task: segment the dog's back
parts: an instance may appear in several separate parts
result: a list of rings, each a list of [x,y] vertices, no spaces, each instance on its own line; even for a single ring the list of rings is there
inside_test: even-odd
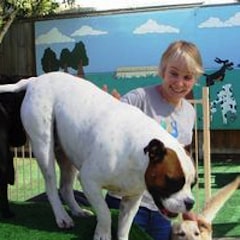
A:
[[[130,164],[125,162],[133,152],[133,147],[137,144],[142,151],[152,138],[152,134],[147,133],[156,131],[156,137],[164,139],[165,144],[172,144],[172,148],[176,148],[172,137],[159,134],[161,132],[160,127],[155,121],[144,114],[137,108],[131,106],[116,99],[109,94],[97,88],[91,82],[68,75],[57,73],[50,74],[41,76],[31,84],[29,86],[22,107],[22,115],[27,131],[31,131],[31,125],[33,130],[38,129],[46,129],[42,120],[37,116],[41,115],[53,117],[52,121],[55,121],[58,136],[64,150],[74,163],[77,168],[81,169],[83,161],[91,159],[91,165],[99,168],[94,177],[97,177],[97,172],[114,172],[115,178],[108,180],[109,184],[115,185],[114,181],[117,181],[118,175],[126,174],[126,180],[133,168],[137,168],[138,164],[142,165],[147,164],[146,157],[145,161],[140,161],[132,157],[131,162],[132,166],[129,166],[129,171],[121,169],[116,160],[122,158],[122,167]],[[106,157],[112,155],[112,160],[111,165],[105,161]],[[93,163],[100,160],[102,164]],[[139,152],[139,156],[143,156],[143,152]],[[62,77],[56,79],[56,75]],[[107,178],[112,174],[104,176]],[[129,129],[134,133],[130,134]],[[39,101],[39,99],[44,99],[44,101]],[[31,107],[31,113],[28,112]],[[126,104],[128,109],[126,112]]]

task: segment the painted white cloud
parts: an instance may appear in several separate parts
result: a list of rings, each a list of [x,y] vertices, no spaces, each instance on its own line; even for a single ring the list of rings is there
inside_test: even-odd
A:
[[[211,17],[205,21],[198,25],[200,26],[197,27],[202,28],[216,28],[229,27],[240,26],[240,12],[237,12],[237,13],[225,21],[223,21],[220,19],[216,17]]]
[[[229,20],[226,21],[226,23],[230,24],[232,26],[240,26],[240,12],[237,12],[234,16],[230,17]]]
[[[51,29],[51,30],[44,34],[40,35],[36,38],[35,42],[37,45],[44,44],[64,43],[67,42],[75,42],[75,40],[65,35],[56,28],[55,27]]]
[[[94,29],[90,26],[84,25],[73,33],[70,35],[73,37],[83,36],[90,35],[103,35],[109,33],[105,31],[97,30]]]
[[[149,20],[135,29],[133,33],[136,34],[140,34],[157,33],[179,33],[180,31],[180,30],[169,25],[161,25],[159,24],[155,21],[151,19],[149,19]]]
[[[227,27],[225,23],[224,25],[224,21],[223,23],[219,18],[214,17],[210,17],[210,18],[198,25],[200,26],[197,27],[202,28],[214,28]]]

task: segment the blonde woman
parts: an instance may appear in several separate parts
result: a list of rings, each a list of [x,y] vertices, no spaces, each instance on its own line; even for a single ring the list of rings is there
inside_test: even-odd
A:
[[[170,44],[162,56],[159,67],[159,75],[162,79],[162,83],[158,85],[132,90],[121,98],[122,101],[140,108],[146,114],[154,119],[170,133],[175,137],[188,149],[192,141],[192,131],[194,126],[195,116],[195,111],[193,107],[185,98],[192,90],[197,80],[203,72],[201,56],[198,49],[195,44],[185,41],[177,41]],[[162,216],[159,212],[148,192],[145,192],[138,212],[133,221],[140,226],[145,231],[155,240],[169,240],[171,229],[171,225],[170,221]],[[113,195],[109,192],[106,196],[106,200],[110,208],[119,208],[120,198],[117,196]]]

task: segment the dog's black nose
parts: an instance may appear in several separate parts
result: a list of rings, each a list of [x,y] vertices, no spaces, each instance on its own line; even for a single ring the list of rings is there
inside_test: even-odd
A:
[[[187,211],[191,210],[193,207],[195,203],[195,202],[192,198],[189,198],[185,199],[184,203],[186,207]]]

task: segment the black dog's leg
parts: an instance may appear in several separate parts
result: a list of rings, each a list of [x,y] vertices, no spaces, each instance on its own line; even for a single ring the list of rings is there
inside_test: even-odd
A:
[[[12,217],[14,214],[10,211],[8,197],[8,184],[14,185],[14,176],[13,155],[11,151],[10,152],[10,147],[18,147],[24,145],[26,141],[26,137],[25,132],[23,128],[20,116],[20,110],[23,99],[25,95],[25,91],[17,93],[1,93],[0,96],[0,215],[6,218],[8,217]],[[16,82],[22,78],[21,76],[11,77],[0,74],[0,84],[6,84]]]
[[[8,184],[3,178],[7,179],[5,178],[7,177],[1,174],[3,177],[0,182],[0,212],[2,217],[5,218],[9,218],[14,216],[14,213],[10,210],[8,198]]]
[[[9,218],[14,216],[13,212],[10,210],[8,198],[8,184],[14,184],[14,172],[13,159],[13,155],[10,151],[8,144],[5,143],[8,141],[4,141],[0,143],[0,212],[1,216],[5,218]]]

